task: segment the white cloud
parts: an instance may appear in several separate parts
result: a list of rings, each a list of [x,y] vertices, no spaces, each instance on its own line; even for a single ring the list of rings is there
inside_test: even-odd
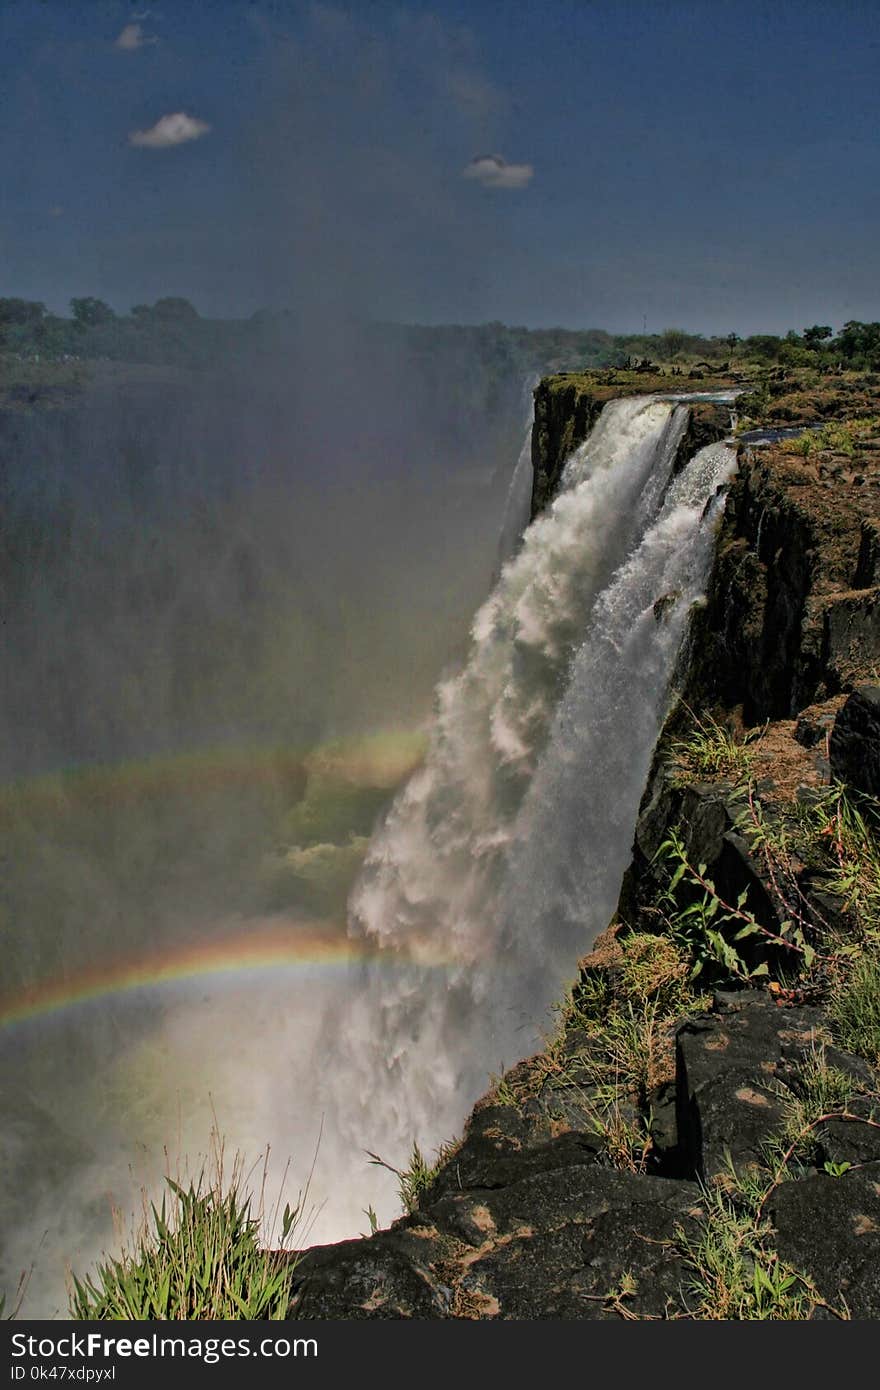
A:
[[[150,148],[165,148],[178,145],[201,138],[212,129],[209,123],[190,116],[183,112],[163,115],[150,129],[131,132],[129,136],[129,143],[134,146]]]
[[[128,23],[124,27],[115,41],[115,47],[125,51],[134,51],[144,46],[157,43],[158,38],[145,34],[142,25],[138,23]]]
[[[498,154],[478,155],[468,163],[462,172],[463,177],[479,181],[484,187],[516,189],[525,187],[533,177],[534,169],[531,164],[511,164]]]

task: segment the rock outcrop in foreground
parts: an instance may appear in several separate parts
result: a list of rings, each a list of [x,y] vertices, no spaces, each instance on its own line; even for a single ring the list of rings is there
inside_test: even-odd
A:
[[[385,1232],[304,1253],[296,1267],[296,1316],[308,1318],[878,1318],[880,1313],[880,858],[876,798],[880,777],[880,379],[837,380],[822,391],[776,373],[747,398],[752,423],[824,419],[826,427],[800,439],[742,446],[704,608],[696,615],[680,675],[681,692],[658,746],[615,919],[583,964],[549,1047],[508,1072],[476,1106],[460,1142],[409,1186],[409,1212]],[[583,376],[543,382],[536,395],[535,506],[550,496],[564,454],[583,437],[614,385]],[[705,405],[694,415],[691,443],[718,436],[718,408]]]

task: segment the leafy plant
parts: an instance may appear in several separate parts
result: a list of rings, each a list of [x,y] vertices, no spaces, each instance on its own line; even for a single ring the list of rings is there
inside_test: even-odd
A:
[[[809,429],[797,436],[784,441],[780,447],[785,452],[807,457],[816,452],[829,451],[853,457],[860,442],[880,427],[880,420],[876,417],[860,417],[845,421],[832,421],[817,429]]]
[[[691,981],[711,966],[740,982],[751,982],[769,975],[769,965],[765,960],[751,967],[738,944],[750,938],[759,938],[778,949],[797,952],[806,967],[812,963],[816,952],[805,936],[804,923],[797,917],[783,920],[776,930],[766,927],[746,907],[748,889],[743,890],[733,905],[722,897],[708,873],[705,862],[695,866],[690,861],[680,833],[673,830],[657,851],[655,858],[668,860],[674,867],[669,881],[658,897],[658,906],[666,912],[667,922],[674,938],[692,957]],[[692,890],[691,902],[681,903],[677,890],[683,882]]]
[[[215,1149],[209,1174],[204,1171],[184,1185],[168,1176],[160,1206],[151,1201],[143,1223],[121,1255],[100,1260],[93,1274],[74,1279],[69,1311],[76,1320],[146,1320],[285,1319],[290,1313],[295,1255],[287,1249],[300,1221],[302,1202],[273,1211],[272,1228],[280,1216],[279,1249],[262,1249],[260,1239],[266,1171],[264,1166],[257,1213],[252,1215],[252,1203],[240,1157],[236,1157],[228,1182],[224,1177],[222,1144]]]
[[[780,1260],[769,1246],[770,1227],[758,1220],[752,1207],[719,1187],[705,1193],[706,1212],[697,1235],[688,1235],[681,1226],[676,1230],[676,1244],[691,1271],[688,1289],[692,1305],[691,1317],[708,1320],[797,1320],[807,1318],[818,1299],[806,1278]]]
[[[823,1169],[828,1175],[836,1178],[844,1176],[853,1166],[849,1161],[836,1162],[831,1160],[824,1160]]]
[[[829,890],[841,898],[843,907],[854,915],[865,939],[880,945],[880,804],[876,799],[863,796],[857,800],[837,783],[800,809],[800,826],[806,842],[805,851],[815,861],[825,876]]]

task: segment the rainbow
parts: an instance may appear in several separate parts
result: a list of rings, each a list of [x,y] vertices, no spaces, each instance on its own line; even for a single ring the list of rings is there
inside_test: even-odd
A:
[[[143,801],[160,801],[180,795],[235,793],[247,788],[283,786],[292,805],[302,797],[308,779],[343,782],[394,789],[416,768],[424,753],[426,740],[422,731],[403,729],[330,740],[305,751],[281,747],[236,746],[209,748],[112,764],[82,765],[0,784],[0,830],[10,830],[22,817],[44,823],[48,820],[82,816],[83,811],[118,810]]]
[[[417,765],[424,751],[424,734],[411,730],[392,730],[326,742],[301,753],[284,749],[228,748],[207,750],[116,765],[75,768],[0,785],[0,832],[20,824],[44,826],[68,818],[77,819],[86,811],[113,811],[152,798],[162,801],[172,795],[235,791],[247,786],[284,783],[294,804],[302,797],[307,780],[386,786],[391,792]],[[76,968],[0,994],[0,1029],[72,1010],[102,1000],[193,981],[239,977],[259,971],[293,971],[346,966],[378,956],[387,967],[411,965],[414,960],[428,969],[443,966],[425,943],[411,943],[412,953],[376,949],[375,944],[347,937],[338,923],[266,918],[235,923],[235,928],[206,938]]]
[[[377,955],[374,946],[342,936],[338,930],[321,932],[288,922],[253,927],[210,941],[186,944],[157,953],[148,953],[86,967],[34,983],[0,997],[0,1029],[140,990],[156,990],[175,984],[244,975],[257,971],[305,970],[311,967],[345,966]],[[382,952],[383,959],[395,953]]]
[[[300,975],[311,970],[345,966],[373,961],[388,969],[446,970],[462,966],[462,961],[439,956],[425,940],[407,942],[408,949],[379,948],[371,941],[346,937],[337,924],[326,922],[322,931],[313,923],[291,922],[289,918],[266,923],[264,919],[244,924],[244,929],[212,940],[163,949],[162,953],[148,953],[86,967],[36,982],[0,996],[0,1030],[101,1001],[142,991],[155,991],[175,985],[234,977],[238,979],[257,972],[297,971]]]

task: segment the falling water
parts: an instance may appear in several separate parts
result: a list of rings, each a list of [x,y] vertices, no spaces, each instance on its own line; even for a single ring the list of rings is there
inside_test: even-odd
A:
[[[533,486],[532,441],[533,394],[540,377],[534,376],[527,379],[523,392],[525,420],[523,441],[507,494],[498,545],[498,568],[512,558],[518,547],[530,519]]]
[[[453,1135],[492,1071],[533,1049],[553,998],[614,907],[653,747],[667,706],[670,677],[690,612],[705,582],[720,501],[713,500],[734,467],[735,453],[721,444],[703,449],[674,479],[671,474],[688,407],[644,396],[607,404],[589,439],[569,459],[553,507],[533,524],[473,624],[471,653],[464,671],[438,689],[430,746],[424,764],[398,796],[374,838],[349,902],[349,932],[375,942],[376,957],[363,964],[321,1038],[319,1103],[325,1115],[322,1163],[333,1171],[366,1148],[404,1164],[413,1139],[430,1148]]]

